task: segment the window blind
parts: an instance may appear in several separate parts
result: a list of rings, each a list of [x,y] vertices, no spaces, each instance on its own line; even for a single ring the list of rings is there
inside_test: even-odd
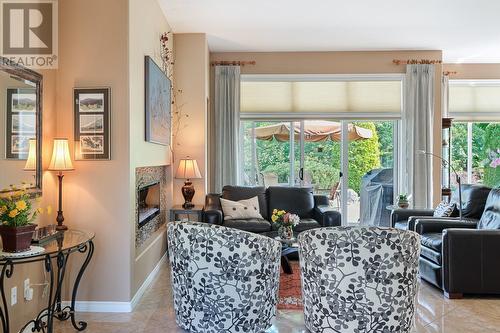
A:
[[[478,81],[463,81],[457,80],[455,81],[450,81],[449,92],[449,109],[450,115],[454,114],[458,116],[466,113],[471,116],[478,115],[489,116],[486,114],[491,114],[492,117],[500,117],[500,82]]]
[[[365,113],[370,112],[401,113],[401,104],[402,86],[401,81],[308,81],[280,81],[273,82],[267,81],[241,81],[241,113],[337,113],[356,112]]]

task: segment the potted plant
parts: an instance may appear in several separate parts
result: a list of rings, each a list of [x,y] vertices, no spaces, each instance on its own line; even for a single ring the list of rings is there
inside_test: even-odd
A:
[[[399,194],[398,201],[397,203],[400,208],[404,208],[405,209],[409,207],[409,198],[407,194]]]
[[[271,219],[273,223],[275,223],[278,227],[278,233],[279,237],[283,240],[291,240],[293,237],[293,228],[299,224],[300,220],[299,216],[295,214],[288,213],[283,210],[274,209]]]
[[[32,238],[36,225],[32,223],[38,215],[39,210],[32,210],[32,200],[26,190],[26,188],[18,189],[11,185],[12,192],[5,196],[0,198],[0,234],[2,241],[4,252],[23,252],[29,250]]]

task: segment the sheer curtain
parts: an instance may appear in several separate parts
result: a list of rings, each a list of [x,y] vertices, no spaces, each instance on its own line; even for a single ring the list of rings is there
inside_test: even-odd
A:
[[[433,122],[434,108],[434,65],[428,64],[413,64],[407,66],[405,96],[405,107],[403,119],[403,138],[402,146],[406,156],[403,156],[402,183],[402,187],[405,192],[412,195],[412,201],[415,208],[432,207],[432,158],[419,152],[423,151],[432,153]]]
[[[215,101],[214,99],[215,114],[214,121],[215,137],[214,190],[219,193],[224,185],[236,185],[238,180],[239,152],[239,128],[240,106],[240,66],[215,66]]]

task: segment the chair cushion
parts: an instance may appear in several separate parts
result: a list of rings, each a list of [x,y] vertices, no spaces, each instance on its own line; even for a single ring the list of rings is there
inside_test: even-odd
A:
[[[442,244],[442,233],[428,233],[421,235],[421,245],[432,249],[436,251],[441,252]]]
[[[314,198],[312,188],[308,187],[288,187],[272,186],[267,189],[269,200],[269,210],[271,213],[274,209],[283,210],[290,213],[299,215],[300,219],[312,217],[314,209]]]
[[[430,247],[422,246],[421,249],[421,256],[439,265],[442,265],[442,259],[441,252],[436,251]]]
[[[321,226],[317,221],[311,218],[302,218],[300,222],[294,229],[296,232],[300,232],[316,228],[320,228]]]
[[[236,229],[252,232],[258,233],[271,231],[271,224],[269,221],[262,219],[242,219],[238,220],[234,219],[232,220],[226,220],[223,222],[223,226]]]
[[[484,211],[478,225],[478,229],[500,229],[500,189],[496,188],[491,190],[486,203]]]
[[[407,230],[408,230],[408,221],[399,221],[397,222],[396,222],[394,226],[396,229]]]
[[[264,219],[268,220],[269,218],[267,204],[267,196],[265,187],[255,187],[237,186],[233,186],[225,185],[222,190],[222,198],[233,201],[238,201],[252,198],[256,196],[258,197],[260,213]]]

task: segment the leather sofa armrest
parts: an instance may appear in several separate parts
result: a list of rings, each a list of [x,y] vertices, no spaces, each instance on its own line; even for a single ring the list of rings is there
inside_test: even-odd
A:
[[[223,219],[223,214],[221,205],[220,200],[220,195],[218,194],[211,193],[206,195],[205,201],[205,205],[203,211],[203,222],[208,223],[222,225]]]
[[[319,224],[324,227],[339,226],[341,225],[341,214],[337,211],[334,210],[327,205],[322,205],[318,206],[315,206],[314,211],[314,217],[316,221],[318,221]]]
[[[329,204],[329,200],[328,196],[324,195],[314,195],[314,203],[315,207],[320,206],[328,206]]]
[[[446,229],[459,228],[476,229],[478,223],[467,221],[461,221],[454,219],[446,220],[442,218],[431,219],[430,217],[425,219],[417,219],[415,225],[415,231],[420,234],[431,233],[436,233],[441,232]]]
[[[412,216],[432,216],[435,210],[431,209],[408,209],[398,208],[393,210],[392,209],[391,218],[391,227],[394,227],[396,222],[402,221],[406,221]]]
[[[498,253],[500,253],[500,230],[446,229],[443,233],[443,242],[442,246],[443,262],[443,289],[450,294],[477,293],[500,293],[500,267],[498,264]]]

